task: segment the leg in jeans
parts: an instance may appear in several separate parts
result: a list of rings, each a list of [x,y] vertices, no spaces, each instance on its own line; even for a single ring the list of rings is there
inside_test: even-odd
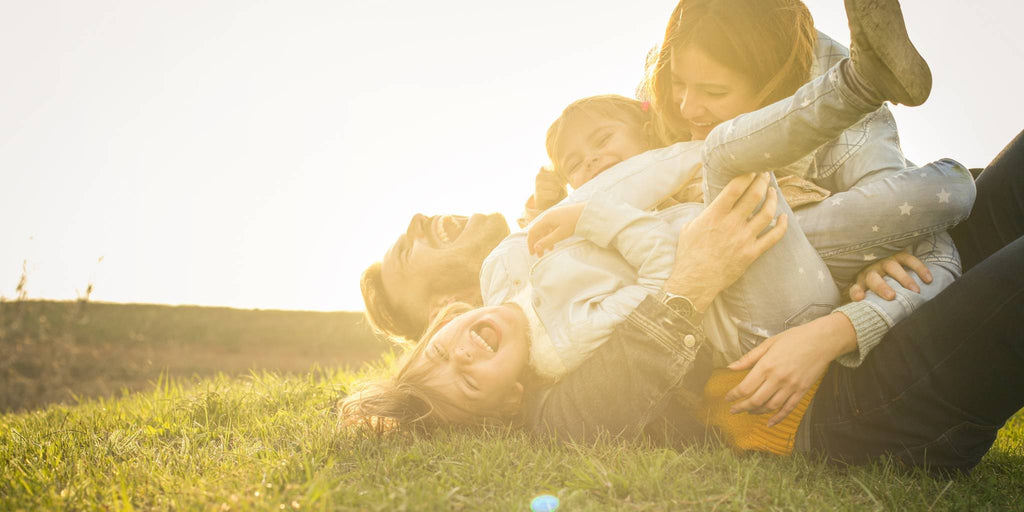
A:
[[[977,200],[969,219],[950,231],[962,257],[964,271],[968,270],[1008,243],[1024,234],[1024,132],[1022,132],[986,167],[977,180]]]
[[[792,96],[755,111],[738,116],[715,127],[706,139],[702,152],[705,176],[716,174],[722,183],[705,184],[715,196],[731,178],[747,173],[782,169],[806,158],[818,148],[834,139],[847,129],[878,108],[880,104],[859,96],[851,82],[852,67],[849,59],[844,59],[824,74],[804,84]]]
[[[936,471],[966,471],[975,466],[994,441],[998,428],[1024,405],[1024,271],[1024,236],[996,251],[963,275],[961,279],[893,328],[857,369],[833,365],[823,380],[803,428],[809,429],[811,449],[844,461],[861,464],[887,454],[908,465],[926,467]]]
[[[795,211],[800,225],[808,239],[828,265],[834,279],[841,288],[849,286],[864,266],[910,247],[931,235],[949,229],[968,217],[975,198],[974,182],[968,170],[954,160],[944,159],[917,168],[877,173],[848,190],[836,193],[822,202],[800,208]]]
[[[732,178],[742,174],[784,167],[805,157],[822,144],[833,138],[879,106],[858,100],[850,88],[845,89],[844,68],[850,61],[844,60],[824,75],[804,85],[791,97],[759,110],[738,117],[715,128],[706,140],[703,150],[705,201],[711,202]],[[839,293],[826,266],[801,230],[798,221],[785,201],[779,201],[775,216],[786,213],[791,222],[784,238],[752,264],[740,279],[720,295],[739,330],[741,345],[748,350],[767,337],[827,313],[839,304]]]

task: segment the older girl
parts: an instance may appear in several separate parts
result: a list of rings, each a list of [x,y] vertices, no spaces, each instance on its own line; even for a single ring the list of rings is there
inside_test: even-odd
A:
[[[766,166],[801,175],[834,192],[879,179],[914,179],[936,173],[941,161],[918,168],[910,166],[901,152],[893,120],[883,101],[914,105],[923,102],[930,89],[930,73],[898,73],[923,64],[913,45],[886,45],[907,38],[898,2],[846,1],[855,57],[865,64],[860,73],[852,68],[845,49],[815,30],[807,7],[798,0],[680,0],[670,19],[650,86],[661,122],[657,129],[665,141],[705,139],[706,172],[718,176],[709,182],[712,193],[730,176]],[[947,233],[938,233],[918,244],[918,253],[938,287],[904,277],[910,289],[898,288],[899,300],[885,301],[869,293],[869,300],[842,305],[835,313],[847,318],[857,333],[857,350],[844,354],[832,339],[811,340],[789,337],[787,343],[762,345],[733,367],[748,368],[767,353],[768,361],[754,368],[733,396],[751,397],[739,406],[740,410],[782,409],[780,419],[817,380],[834,357],[844,365],[857,366],[888,329],[961,274],[956,249]],[[850,223],[866,233],[849,234],[829,229],[836,219],[826,213],[833,205],[828,201],[812,207],[823,214],[803,215],[798,219],[804,231],[825,237],[811,242],[820,249],[833,244],[838,254],[821,253],[832,261],[846,260],[846,272],[835,276],[848,284],[862,266],[880,256],[870,251],[847,251],[841,246],[844,238],[862,238],[885,227],[877,223]],[[892,223],[915,215],[912,201],[890,204]],[[884,207],[872,197],[862,197],[861,212]],[[935,193],[934,202],[948,200],[944,189]],[[793,98],[794,92],[812,76],[816,77]],[[825,126],[805,122],[812,117],[825,122]],[[814,351],[803,347],[813,343]]]

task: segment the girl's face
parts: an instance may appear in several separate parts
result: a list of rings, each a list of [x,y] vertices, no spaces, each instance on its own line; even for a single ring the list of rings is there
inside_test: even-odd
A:
[[[649,149],[643,131],[618,121],[586,115],[580,115],[568,122],[561,134],[554,164],[565,175],[570,186],[576,189],[605,170],[618,163]]]
[[[527,320],[522,310],[514,304],[478,308],[457,316],[430,338],[420,355],[424,363],[429,365],[430,378],[426,385],[442,394],[452,403],[464,409],[488,414],[501,413],[508,415],[516,411],[521,402],[523,391],[521,380],[529,360],[529,342]]]
[[[757,89],[750,81],[740,74],[708,56],[705,52],[690,45],[673,51],[670,61],[673,101],[678,106],[680,113],[692,135],[693,140],[704,140],[714,127],[741,114],[758,109]]]

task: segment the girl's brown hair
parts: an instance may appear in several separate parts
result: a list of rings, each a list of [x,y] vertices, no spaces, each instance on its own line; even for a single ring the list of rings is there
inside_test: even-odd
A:
[[[618,95],[608,94],[588,97],[575,101],[565,108],[548,129],[546,137],[546,149],[552,164],[552,169],[564,182],[568,182],[568,177],[559,161],[561,137],[565,130],[577,119],[608,119],[620,122],[642,134],[648,142],[648,149],[658,146],[651,130],[652,114],[650,105],[645,106],[644,102]]]
[[[651,90],[657,115],[655,132],[663,145],[690,139],[673,94],[671,60],[673,52],[689,47],[697,48],[719,63],[742,75],[759,87],[758,106],[765,106],[790,96],[809,79],[817,36],[809,9],[799,0],[681,0],[673,12],[668,24],[651,85]]]
[[[505,411],[484,412],[467,410],[452,402],[426,384],[431,374],[432,366],[424,364],[423,353],[430,339],[445,325],[457,316],[475,308],[467,304],[458,302],[447,305],[437,314],[419,340],[411,349],[407,350],[395,364],[393,375],[380,379],[363,381],[341,403],[340,414],[344,425],[365,425],[377,430],[389,427],[459,425],[478,425],[508,423],[512,413]]]

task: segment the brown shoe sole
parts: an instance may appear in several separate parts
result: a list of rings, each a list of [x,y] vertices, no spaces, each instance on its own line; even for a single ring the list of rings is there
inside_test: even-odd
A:
[[[927,63],[914,46],[908,35],[898,0],[846,0],[845,5],[851,32],[851,49],[856,68],[859,61],[865,63],[873,77],[866,77],[873,84],[880,84],[885,90],[879,91],[894,103],[912,106],[923,104],[931,93],[932,77]],[[869,60],[876,60],[883,69],[874,69]]]

